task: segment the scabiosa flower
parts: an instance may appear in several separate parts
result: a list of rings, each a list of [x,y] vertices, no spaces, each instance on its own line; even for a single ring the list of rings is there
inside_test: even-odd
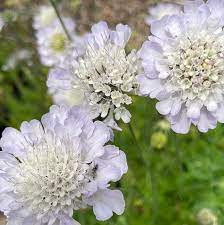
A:
[[[109,181],[117,182],[127,170],[126,155],[113,145],[105,145],[111,139],[111,130],[103,123],[98,121],[93,122],[88,115],[88,109],[81,107],[68,108],[64,106],[52,106],[51,111],[43,116],[41,122],[34,120],[22,123],[20,131],[12,128],[6,128],[0,141],[0,145],[3,151],[0,154],[0,180],[1,184],[0,189],[0,210],[4,212],[7,217],[8,224],[19,225],[51,225],[80,224],[72,219],[73,210],[77,210],[91,205],[98,220],[105,220],[110,218],[114,212],[119,215],[123,213],[125,204],[122,193],[118,190],[113,190],[109,189]]]
[[[160,3],[155,6],[148,9],[149,16],[146,17],[146,20],[145,20],[148,25],[151,25],[153,21],[162,19],[164,16],[173,15],[180,15],[182,13],[182,9],[180,5],[173,3]]]
[[[38,50],[42,64],[46,66],[51,66],[56,65],[61,62],[63,62],[66,55],[70,48],[70,44],[71,44],[58,18],[56,18],[52,23],[52,24],[42,29],[39,29],[36,33]],[[71,34],[75,32],[75,25],[74,21],[70,18],[63,18],[64,23],[69,33]]]
[[[224,31],[223,33],[224,17],[223,13],[224,7],[224,2],[220,0],[209,0],[206,4],[199,0],[195,1],[189,1],[185,3],[183,15],[167,16],[152,23],[151,28],[152,35],[143,45],[140,53],[144,69],[144,73],[139,75],[138,79],[140,83],[140,94],[159,99],[159,101],[156,106],[157,110],[162,114],[167,116],[173,130],[178,133],[188,133],[191,123],[197,126],[201,132],[207,132],[208,130],[216,127],[217,121],[224,122],[224,116],[223,112],[224,108],[224,75]]]
[[[44,5],[40,6],[34,18],[33,27],[36,31],[35,35],[37,39],[38,53],[39,52],[42,64],[46,66],[52,66],[64,62],[64,58],[66,57],[68,51],[70,51],[77,43],[79,46],[80,38],[75,35],[72,35],[73,39],[70,43],[67,36],[58,18],[57,17],[53,7],[51,6]],[[75,29],[75,25],[74,21],[70,18],[62,16],[62,18],[69,33],[70,34],[74,33]]]
[[[71,100],[70,102],[74,104],[72,96],[75,96],[80,95],[84,100],[88,104],[96,108],[97,111],[102,118],[106,118],[110,114],[110,111],[114,112],[116,120],[122,119],[125,123],[129,123],[131,115],[125,106],[132,104],[132,100],[128,93],[135,93],[138,87],[136,76],[139,72],[141,68],[140,62],[136,52],[134,49],[130,54],[126,54],[125,47],[131,35],[131,29],[126,25],[118,24],[115,31],[109,29],[106,22],[100,22],[92,26],[91,33],[85,37],[85,49],[83,55],[73,59],[70,67],[59,73],[57,69],[50,73],[47,84],[50,89],[54,88],[56,95],[60,92],[67,92],[67,96],[70,96]]]

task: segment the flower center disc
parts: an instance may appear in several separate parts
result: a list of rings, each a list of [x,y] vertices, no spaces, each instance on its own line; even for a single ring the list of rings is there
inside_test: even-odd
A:
[[[18,169],[20,172],[16,181],[16,191],[21,201],[28,204],[32,210],[42,216],[51,211],[57,212],[61,209],[66,209],[66,207],[77,209],[82,207],[81,198],[85,185],[94,179],[94,166],[90,163],[82,163],[80,154],[75,152],[70,144],[71,143],[60,143],[59,147],[53,147],[58,145],[56,144],[53,145],[49,144],[45,145],[41,144],[36,148],[28,151],[26,159],[22,160]]]
[[[223,56],[224,48],[224,40],[223,36],[202,34],[195,38],[186,38],[182,40],[176,45],[175,52],[170,52],[166,55],[168,62],[169,68],[171,72],[171,76],[168,78],[167,87],[169,89],[171,84],[172,89],[184,91],[183,99],[193,99],[197,97],[203,100],[205,100],[209,93],[211,88],[223,86],[224,82],[223,78],[224,68],[224,54]]]

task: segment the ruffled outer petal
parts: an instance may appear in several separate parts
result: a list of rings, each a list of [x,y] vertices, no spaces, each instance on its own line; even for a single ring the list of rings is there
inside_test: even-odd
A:
[[[94,129],[89,131],[92,133],[90,134],[86,134],[88,135],[88,139],[87,140],[83,139],[85,148],[83,156],[85,161],[92,161],[97,158],[103,155],[105,150],[104,149],[103,145],[109,141],[111,137],[110,128],[107,127],[103,122],[97,121],[94,124]]]
[[[209,112],[204,108],[201,111],[200,118],[195,123],[197,126],[199,130],[200,131],[204,133],[204,132],[208,132],[209,129],[213,129],[215,128],[217,123],[217,119]]]
[[[2,137],[0,141],[0,146],[4,152],[7,152],[16,156],[16,157],[20,157],[22,158],[25,154],[26,149],[28,148],[28,144],[23,135],[17,130],[13,128],[7,128],[3,131],[2,136]]]
[[[210,19],[209,17],[210,21],[210,22],[213,27],[222,26],[224,25],[224,13],[223,15],[224,9],[224,1],[222,0],[208,0],[207,4],[209,7],[211,14]]]
[[[23,122],[21,125],[21,129],[20,127],[21,132],[26,140],[26,141],[32,145],[37,144],[42,140],[44,133],[44,131],[41,123],[37,120],[32,120],[29,122]]]
[[[68,117],[68,111],[69,107],[64,105],[58,106],[54,105],[50,107],[50,112],[42,116],[41,121],[45,129],[48,130],[54,131],[54,128],[57,123],[64,124],[65,119]]]
[[[105,21],[102,21],[98,22],[99,23],[93,25],[91,29],[93,35],[96,43],[100,46],[103,46],[108,39],[110,35],[110,31],[106,22]]]
[[[168,119],[171,123],[171,128],[177,133],[185,134],[189,132],[190,127],[191,123],[191,120],[187,117],[186,110],[181,110],[178,115],[171,117],[173,116],[168,116]]]
[[[104,221],[112,217],[113,213],[113,212],[119,215],[120,215],[124,212],[125,204],[124,198],[122,193],[118,190],[114,190],[104,189],[105,190],[100,190],[90,197],[85,199],[86,203],[91,206],[93,206],[93,210],[97,220]]]
[[[207,21],[211,13],[208,6],[205,4],[203,0],[196,0],[194,1],[186,1],[184,6],[185,18],[185,23],[188,29],[191,29],[193,33],[194,32],[205,28],[206,24]]]
[[[162,19],[164,16],[173,15],[178,15],[182,13],[182,9],[180,5],[171,3],[161,3],[155,6],[156,7],[151,7],[149,8],[149,12],[150,16],[147,16],[146,18],[146,22],[149,26],[150,25],[156,20]]]
[[[117,45],[123,48],[124,48],[128,41],[129,41],[131,34],[131,29],[128,25],[118,24],[116,27],[116,31],[112,32],[111,34],[113,42]]]
[[[159,96],[164,90],[164,87],[162,85],[160,80],[158,79],[149,79],[144,75],[140,75],[136,77],[140,85],[140,90],[139,90],[141,95],[147,95],[151,97],[151,98],[155,98]]]
[[[160,45],[161,44],[155,43],[157,42],[145,41],[141,49],[140,50],[140,57],[145,60],[151,60],[152,58],[155,59],[161,59],[162,57],[163,50],[162,49]]]
[[[104,148],[105,150],[104,154],[100,158],[96,160],[96,163],[98,167],[96,177],[96,182],[97,180],[99,186],[101,187],[105,187],[111,181],[115,182],[119,180],[120,180],[124,173],[126,173],[128,169],[127,162],[125,154],[116,147],[111,145],[109,145]]]

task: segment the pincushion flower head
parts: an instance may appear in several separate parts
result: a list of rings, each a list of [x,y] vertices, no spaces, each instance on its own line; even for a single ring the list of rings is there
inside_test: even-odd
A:
[[[52,106],[51,111],[43,116],[41,122],[34,120],[22,123],[20,131],[12,128],[6,128],[0,141],[0,145],[2,149],[0,153],[0,210],[4,212],[7,217],[8,224],[19,225],[51,225],[80,224],[72,219],[73,211],[92,205],[95,216],[99,220],[105,220],[110,218],[114,212],[117,214],[122,214],[124,209],[124,199],[122,193],[118,190],[113,190],[109,189],[109,183],[118,181],[127,170],[126,158],[124,153],[114,146],[105,144],[111,139],[111,130],[103,123],[98,121],[94,122],[90,119],[88,112],[86,108],[76,107],[69,109],[64,106]]]
[[[57,16],[53,7],[52,6],[42,5],[37,11],[36,15],[34,16],[33,27],[36,31],[35,35],[37,39],[37,44],[38,50],[42,64],[46,66],[52,66],[62,62],[64,59],[67,53],[74,44],[78,38],[76,35],[72,35],[75,31],[75,24],[72,19],[68,17],[62,16],[62,19],[66,28],[69,34],[75,38],[70,42]]]
[[[159,101],[156,106],[157,110],[162,114],[165,115],[170,122],[173,130],[178,133],[188,133],[191,124],[196,125],[201,132],[207,132],[208,130],[216,127],[217,122],[224,122],[224,116],[223,112],[224,108],[224,34],[223,30],[224,20],[224,1],[220,0],[210,0],[205,3],[202,1],[199,0],[195,1],[187,1],[184,6],[184,12],[180,15],[167,16],[152,23],[151,28],[152,35],[143,45],[140,53],[142,60],[144,71],[138,78],[140,85],[140,94],[158,99]]]
[[[129,122],[131,116],[126,106],[131,104],[132,100],[129,94],[131,93],[135,93],[138,87],[136,76],[139,72],[141,68],[139,57],[134,49],[130,54],[126,54],[125,47],[131,35],[131,29],[126,25],[118,24],[115,31],[109,29],[106,22],[100,22],[97,24],[93,25],[90,34],[85,37],[85,46],[84,53],[80,56],[72,60],[70,68],[57,68],[50,72],[49,78],[47,84],[51,92],[58,95],[60,92],[67,93],[67,97],[71,99],[70,103],[73,103],[73,96],[79,95],[85,103],[95,107],[101,117],[105,118],[114,113],[117,120],[122,119],[125,123]],[[68,102],[68,98],[64,101]]]
[[[42,64],[46,66],[53,66],[64,61],[64,57],[65,58],[67,53],[70,49],[70,42],[58,18],[56,18],[50,25],[42,29],[39,29],[36,33],[38,50]],[[63,18],[64,23],[70,35],[71,34],[75,32],[75,25],[74,21],[70,18]]]
[[[182,9],[180,5],[173,3],[160,3],[153,7],[150,7],[148,11],[149,14],[150,15],[146,17],[146,20],[145,20],[148,25],[151,25],[153,21],[162,19],[164,16],[173,15],[180,15],[182,11]]]

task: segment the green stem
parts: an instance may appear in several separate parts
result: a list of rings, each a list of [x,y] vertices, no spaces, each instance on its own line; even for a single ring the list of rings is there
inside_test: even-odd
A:
[[[181,149],[179,149],[178,138],[177,134],[175,132],[174,135],[174,148],[176,155],[177,165],[179,170],[177,188],[177,196],[179,200],[179,205],[180,209],[177,212],[177,219],[180,215],[181,205],[182,197],[182,193],[184,186],[182,181],[183,171],[182,163]]]
[[[157,216],[158,208],[157,191],[157,182],[154,170],[153,171],[153,166],[151,160],[149,164],[150,174],[150,178],[151,188],[152,196],[151,200],[152,208],[152,219],[151,223],[152,225],[157,224]],[[154,151],[151,147],[149,150],[149,153],[151,153],[151,158],[153,158]]]
[[[67,29],[61,16],[60,15],[60,14],[57,8],[56,4],[54,0],[50,0],[50,2],[55,11],[56,14],[62,26],[64,31],[67,36],[67,37],[71,42],[72,40],[72,39]]]
[[[152,172],[153,168],[149,160],[145,159],[143,150],[138,142],[138,141],[135,134],[134,130],[129,122],[129,129],[135,143],[138,149],[137,154],[138,152],[138,156],[141,160],[143,164],[144,163],[146,167],[146,171],[148,176],[149,176],[151,187],[152,201],[152,210],[153,214],[152,219],[152,224],[156,224],[157,218],[157,211],[158,205],[157,205],[156,186],[156,178]],[[151,147],[149,150],[150,150],[151,154],[153,154]]]
[[[135,134],[134,129],[133,129],[131,124],[129,122],[128,126],[134,142],[137,148],[137,153],[139,160],[140,160],[144,163],[145,160],[144,159],[143,154],[142,156],[143,152],[140,145],[139,144]]]
[[[181,180],[183,171],[182,166],[182,162],[181,149],[180,151],[178,144],[179,146],[178,141],[178,137],[176,133],[174,133],[174,148],[176,155],[176,159],[178,164],[179,172],[179,190],[182,190],[182,185],[183,187]]]

